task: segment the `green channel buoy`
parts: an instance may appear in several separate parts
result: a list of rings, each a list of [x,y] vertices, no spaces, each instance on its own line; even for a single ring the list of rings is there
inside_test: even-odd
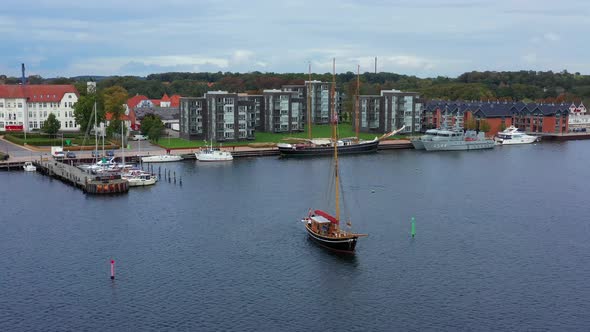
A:
[[[415,237],[415,219],[413,216],[411,219],[411,236],[414,237]]]

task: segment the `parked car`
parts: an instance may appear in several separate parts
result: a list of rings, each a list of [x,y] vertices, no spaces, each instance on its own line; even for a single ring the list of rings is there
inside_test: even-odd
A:
[[[107,152],[106,150],[106,156],[110,157],[114,157],[114,152],[112,150],[108,150]]]
[[[132,140],[138,141],[143,140],[147,140],[148,138],[147,136],[139,134],[135,134],[137,135],[133,135]]]
[[[69,150],[66,154],[66,158],[76,158],[76,154],[74,152],[70,151]]]
[[[101,155],[99,151],[94,150],[93,152],[92,150],[92,157],[101,157]]]
[[[0,153],[0,160],[8,160],[9,158],[9,154]]]

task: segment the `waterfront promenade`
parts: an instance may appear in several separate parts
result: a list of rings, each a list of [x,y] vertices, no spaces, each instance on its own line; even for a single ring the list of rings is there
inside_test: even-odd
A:
[[[50,157],[50,147],[22,146],[0,139],[0,151],[3,151],[2,147],[8,149],[7,153],[11,156],[7,161],[0,161],[0,165],[13,164],[20,164],[29,161],[40,161],[41,159]],[[279,150],[275,147],[262,147],[260,148],[248,146],[226,146],[221,149],[229,151],[236,157],[250,157],[279,155]],[[143,142],[141,148],[137,142],[131,142],[132,149],[125,149],[124,155],[128,157],[133,156],[139,157],[144,156],[167,154],[167,149],[151,144]],[[379,150],[404,149],[411,149],[412,147],[409,140],[386,140],[379,143]],[[170,153],[177,155],[188,155],[193,154],[199,150],[199,148],[192,148],[188,149],[170,149]],[[76,155],[76,159],[92,159],[92,151],[75,151]],[[120,149],[113,150],[115,157],[121,158],[123,154]]]

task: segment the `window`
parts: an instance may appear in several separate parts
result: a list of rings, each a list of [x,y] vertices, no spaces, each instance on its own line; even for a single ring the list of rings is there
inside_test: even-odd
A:
[[[3,108],[4,106],[4,105],[1,101],[0,103],[0,108]]]
[[[47,103],[43,103],[43,107],[42,105],[43,108],[47,108]]]
[[[22,102],[19,102],[17,106],[18,108],[22,108],[23,106]]]

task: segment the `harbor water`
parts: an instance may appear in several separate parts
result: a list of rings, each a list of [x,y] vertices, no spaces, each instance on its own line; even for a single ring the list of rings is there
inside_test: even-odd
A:
[[[177,182],[162,179],[156,186],[131,189],[126,196],[92,196],[56,180],[34,173],[0,171],[0,331],[266,331],[527,330],[588,330],[590,326],[590,241],[588,168],[590,141],[574,141],[498,147],[492,150],[433,153],[409,150],[343,157],[340,164],[345,204],[343,216],[351,219],[355,231],[370,234],[358,242],[355,256],[331,254],[308,239],[301,220],[311,207],[323,209],[330,204],[330,158],[284,159],[274,157],[237,159],[230,163],[206,164],[190,161],[153,165],[155,170],[176,172]],[[110,259],[115,260],[115,280],[110,280]],[[411,217],[415,217],[415,237],[411,237]]]

